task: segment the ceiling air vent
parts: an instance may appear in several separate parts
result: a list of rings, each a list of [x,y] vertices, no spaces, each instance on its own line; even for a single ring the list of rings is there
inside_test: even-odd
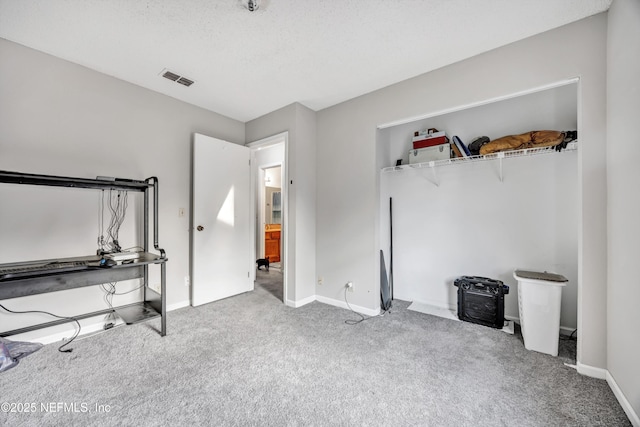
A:
[[[173,72],[169,71],[165,69],[161,73],[162,77],[166,78],[180,84],[188,87],[194,83],[194,81],[183,76],[181,76]]]
[[[181,84],[188,87],[194,83],[195,82],[191,80],[184,77],[180,77],[177,81],[177,83]]]

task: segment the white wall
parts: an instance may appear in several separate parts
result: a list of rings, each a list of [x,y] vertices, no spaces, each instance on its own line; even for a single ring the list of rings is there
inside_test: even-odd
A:
[[[607,68],[607,113],[608,129],[607,140],[608,240],[608,258],[609,262],[607,302],[608,306],[607,327],[607,368],[635,412],[635,425],[640,425],[640,340],[638,334],[640,323],[638,304],[640,300],[640,288],[637,277],[636,264],[640,258],[640,194],[637,189],[637,184],[640,180],[640,169],[635,162],[640,156],[640,139],[638,135],[638,119],[640,112],[640,2],[636,0],[615,0],[609,12]]]
[[[287,166],[288,181],[283,186],[287,186],[288,208],[287,207],[288,225],[284,232],[287,245],[287,275],[288,279],[286,301],[288,305],[297,306],[313,300],[315,294],[316,232],[316,164],[315,160],[316,142],[316,121],[315,112],[297,103],[290,105],[246,123],[246,141],[251,142],[288,131]]]
[[[189,288],[184,286],[184,277],[189,275],[190,159],[192,133],[197,132],[238,143],[244,143],[244,124],[222,116],[5,40],[0,39],[0,169],[20,172],[93,178],[100,175],[137,179],[157,176],[160,184],[160,246],[166,250],[169,260],[167,266],[168,306],[189,304]],[[36,251],[74,256],[88,255],[96,250],[98,195],[91,195],[86,200],[63,189],[45,189],[58,194],[65,193],[66,201],[52,200],[40,213],[40,220],[12,215],[3,196],[0,222],[28,231],[35,225],[48,229],[35,241],[9,241],[8,236],[0,236],[3,248],[10,246],[20,253]],[[4,305],[18,310],[41,309],[65,315],[107,308],[98,286],[6,301]],[[7,330],[16,323],[25,324],[38,323],[44,319],[27,316],[8,315],[0,310],[2,329]],[[178,217],[178,208],[187,210],[183,218]],[[88,237],[77,231],[79,226],[87,231]],[[125,302],[116,298],[116,305]],[[2,251],[3,258],[11,252]],[[24,191],[23,187],[9,191]],[[24,198],[20,203],[31,203]]]
[[[379,216],[379,166],[385,162],[381,157],[391,155],[376,139],[376,129],[378,125],[508,95],[580,76],[578,104],[578,126],[581,148],[578,152],[578,216],[576,220],[579,232],[578,266],[579,309],[578,318],[578,361],[585,365],[602,368],[606,367],[606,294],[605,81],[606,14],[602,14],[521,41],[391,86],[318,112],[318,163],[317,274],[325,278],[325,284],[318,288],[318,295],[337,301],[341,300],[343,285],[350,280],[354,281],[353,304],[375,310],[379,304],[379,251],[380,247]]]
[[[282,184],[281,173],[281,167],[272,167],[274,168],[269,168],[265,170],[265,182],[268,187],[277,188],[281,188]]]
[[[296,104],[296,131],[295,178],[290,174],[289,179],[289,184],[295,186],[297,215],[296,252],[297,261],[296,272],[296,297],[298,301],[310,301],[316,294],[316,214],[317,210],[316,187],[317,183],[316,164],[316,148],[317,144],[316,113],[312,110],[300,104]]]
[[[381,212],[383,235],[388,235],[388,198],[393,197],[394,277],[394,297],[401,300],[415,301],[452,309],[456,308],[457,298],[453,280],[462,275],[483,276],[500,280],[510,286],[510,294],[505,297],[505,315],[518,318],[517,283],[511,274],[516,269],[553,272],[565,275],[569,280],[562,297],[561,325],[572,330],[577,324],[577,152],[569,152],[528,158],[522,157],[503,160],[504,182],[499,182],[497,161],[440,167],[437,171],[439,186],[432,184],[432,169],[382,173]]]

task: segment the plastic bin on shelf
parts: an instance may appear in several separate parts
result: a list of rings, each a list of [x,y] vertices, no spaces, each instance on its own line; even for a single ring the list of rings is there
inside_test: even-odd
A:
[[[518,301],[520,322],[525,348],[554,356],[558,356],[558,347],[562,289],[568,280],[564,276],[552,273],[517,270],[513,274],[518,283]]]

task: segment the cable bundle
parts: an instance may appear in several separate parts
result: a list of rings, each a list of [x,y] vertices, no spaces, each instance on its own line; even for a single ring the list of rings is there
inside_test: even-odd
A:
[[[108,207],[111,214],[111,218],[106,231],[107,235],[106,240],[104,233],[104,215],[105,195],[103,189],[100,201],[99,233],[98,242],[99,252],[103,253],[116,252],[121,252],[122,250],[118,240],[119,229],[124,221],[128,204],[128,192],[124,190],[109,190]]]

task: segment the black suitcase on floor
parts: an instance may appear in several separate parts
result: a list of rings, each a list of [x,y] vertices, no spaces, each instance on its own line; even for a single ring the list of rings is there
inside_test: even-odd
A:
[[[474,276],[461,276],[454,281],[454,285],[458,288],[458,316],[460,320],[483,325],[498,329],[502,329],[504,322],[504,295],[509,293],[509,286],[500,281],[484,277]]]

